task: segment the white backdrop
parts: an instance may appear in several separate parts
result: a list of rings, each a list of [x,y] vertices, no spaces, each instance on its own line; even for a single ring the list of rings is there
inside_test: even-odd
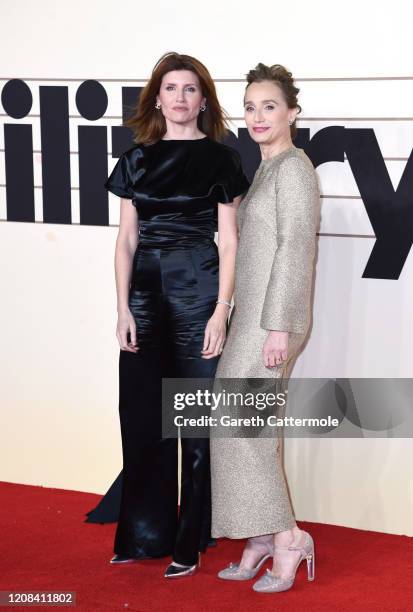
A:
[[[6,222],[4,135],[0,128],[0,256],[1,308],[0,324],[1,420],[1,480],[103,493],[121,468],[121,451],[117,407],[117,371],[118,347],[115,335],[116,311],[113,260],[120,200],[110,195],[110,227],[79,226],[78,187],[77,126],[90,124],[79,116],[75,103],[76,88],[86,79],[99,79],[109,95],[107,114],[96,124],[110,126],[121,123],[121,84],[142,85],[158,57],[168,49],[193,55],[206,64],[216,82],[221,102],[233,119],[233,131],[241,125],[244,74],[259,61],[285,64],[296,77],[303,109],[298,126],[309,128],[312,134],[329,125],[374,128],[394,189],[399,181],[413,146],[413,76],[410,50],[412,10],[410,3],[397,0],[390,4],[349,0],[345,4],[320,0],[290,4],[264,0],[258,4],[211,1],[207,3],[154,1],[149,4],[130,1],[98,0],[64,2],[19,0],[2,0],[0,7],[4,33],[0,40],[0,87],[13,78],[24,79],[34,95],[30,116],[19,121],[33,125],[36,223]],[[413,367],[410,351],[412,335],[413,253],[408,256],[399,280],[361,279],[375,237],[348,162],[324,164],[318,168],[323,193],[314,305],[314,322],[311,337],[292,374],[298,377],[412,377]],[[339,440],[287,440],[284,459],[297,518],[396,533],[413,535],[412,443],[407,439],[363,439]],[[72,205],[73,225],[42,224],[41,159],[38,87],[49,83],[69,86]],[[19,123],[6,115],[0,107],[2,123]]]

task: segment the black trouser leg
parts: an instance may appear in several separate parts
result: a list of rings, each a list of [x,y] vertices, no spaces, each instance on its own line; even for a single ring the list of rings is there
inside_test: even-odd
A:
[[[178,563],[186,565],[193,565],[197,562],[199,550],[204,550],[210,537],[211,521],[210,460],[208,438],[181,438],[182,455],[181,494],[177,536],[173,555],[173,559]],[[191,378],[214,378],[217,365],[218,358],[206,359],[180,359],[177,364],[177,376]]]
[[[172,554],[176,537],[178,496],[177,477],[177,439],[162,439],[161,390],[161,360],[159,351],[147,349],[137,354],[120,350],[119,367],[119,408],[121,427],[123,455],[123,480],[120,513],[115,539],[115,553],[136,557],[160,557]]]
[[[186,565],[194,565],[198,559],[198,553],[201,548],[201,541],[205,524],[209,522],[209,533],[210,531],[210,515],[211,509],[209,495],[209,471],[210,467],[209,456],[209,439],[182,438],[182,467],[181,494],[178,531],[173,556],[174,560],[178,563]]]

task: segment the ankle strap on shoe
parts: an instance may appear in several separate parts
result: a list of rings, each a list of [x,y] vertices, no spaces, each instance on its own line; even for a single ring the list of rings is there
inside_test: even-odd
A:
[[[308,551],[306,550],[306,546],[310,545],[311,540],[309,536],[306,532],[305,539],[305,543],[301,546],[295,546],[291,545],[287,547],[280,546],[276,546],[274,547],[274,551],[281,550],[292,550],[301,551],[304,555],[308,554]]]

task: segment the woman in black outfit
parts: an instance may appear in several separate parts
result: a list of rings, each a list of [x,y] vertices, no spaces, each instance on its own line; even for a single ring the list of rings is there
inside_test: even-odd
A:
[[[200,551],[204,550],[210,537],[210,476],[208,439],[182,439],[182,469],[180,510],[178,516],[177,457],[177,439],[162,439],[161,377],[199,377],[213,378],[225,338],[229,306],[233,288],[234,263],[237,240],[235,214],[242,195],[249,187],[237,151],[217,141],[226,134],[224,114],[218,102],[213,82],[206,68],[193,57],[169,53],[160,59],[140,97],[135,116],[126,123],[134,129],[136,145],[120,157],[106,183],[106,188],[122,198],[119,233],[115,259],[118,306],[117,336],[121,347],[119,363],[119,402],[123,455],[123,473],[120,509],[112,564],[172,555],[173,561],[165,573],[166,578],[192,574],[197,567]],[[218,222],[218,248],[213,239]]]

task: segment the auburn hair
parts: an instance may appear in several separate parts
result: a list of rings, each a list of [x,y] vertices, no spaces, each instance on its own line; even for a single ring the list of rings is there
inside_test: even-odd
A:
[[[222,140],[227,133],[229,117],[219,103],[216,92],[215,85],[209,72],[205,66],[194,57],[173,52],[166,52],[157,62],[147,83],[140,93],[139,98],[131,116],[124,122],[125,126],[131,128],[134,134],[134,142],[145,144],[153,144],[162,138],[166,132],[166,122],[161,110],[155,109],[156,98],[159,93],[163,77],[168,72],[178,70],[189,70],[196,74],[199,80],[202,94],[206,99],[206,109],[198,115],[198,128],[213,140]]]

